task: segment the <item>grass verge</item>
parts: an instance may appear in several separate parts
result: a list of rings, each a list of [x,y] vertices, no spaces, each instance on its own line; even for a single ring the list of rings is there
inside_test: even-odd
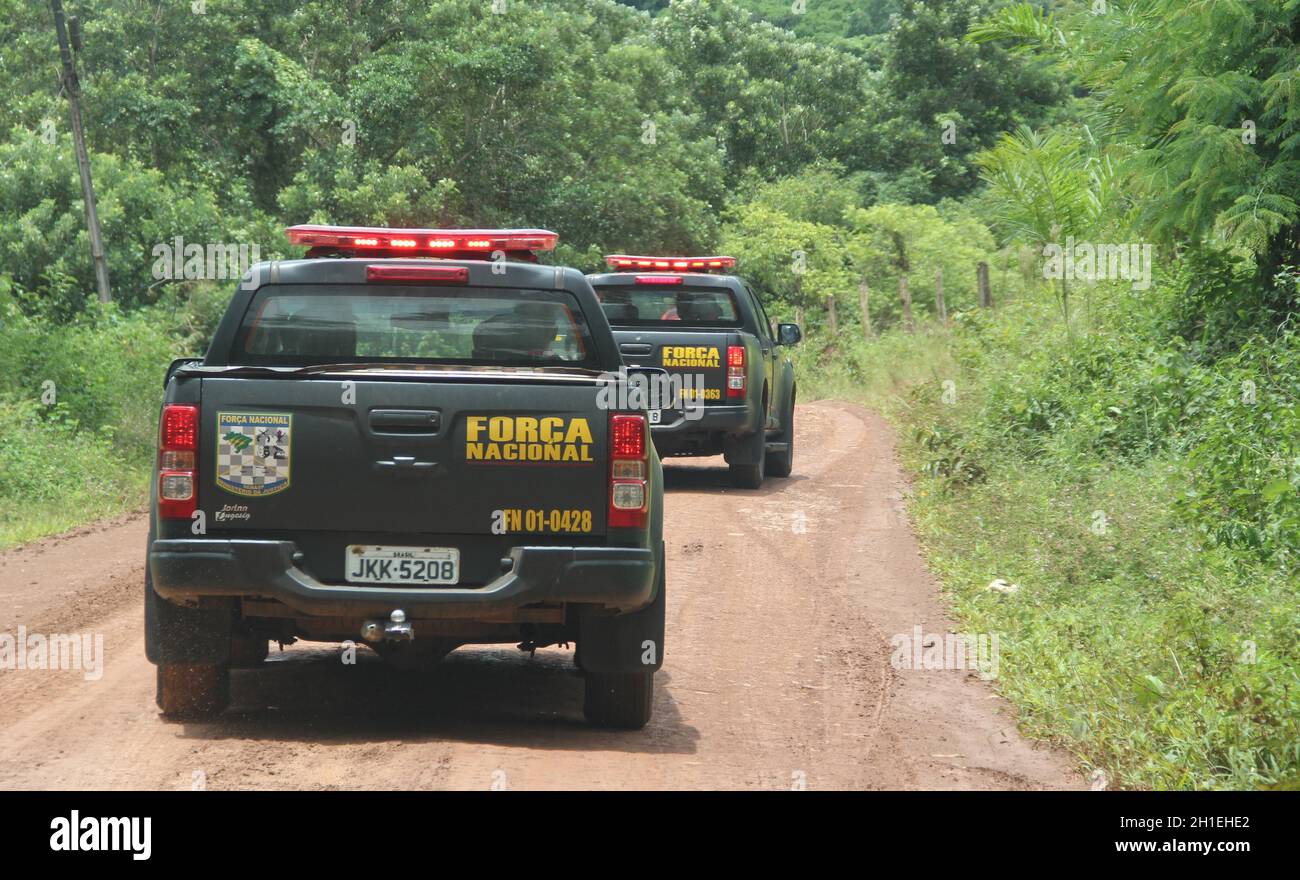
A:
[[[892,333],[837,357],[837,367],[822,369],[816,339],[801,356],[803,399],[832,395],[875,407],[899,428],[904,465],[917,476],[909,508],[928,559],[965,631],[1000,634],[999,689],[1019,707],[1023,732],[1064,745],[1114,787],[1170,789],[1295,788],[1300,777],[1300,610],[1295,580],[1285,566],[1246,550],[1217,544],[1178,508],[1197,482],[1178,443],[1132,443],[1133,450],[1106,446],[1107,423],[1091,427],[1086,414],[1115,410],[1129,396],[1114,376],[1079,391],[1076,340],[1029,344],[1016,338],[1021,328],[1051,326],[1051,316],[1032,304],[1020,304],[947,332]],[[1019,586],[1012,594],[987,589],[997,577]],[[1125,342],[1118,337],[1106,344],[1117,351]],[[1184,422],[1202,417],[1181,413]]]
[[[156,451],[157,417],[163,394],[162,377],[171,358],[201,352],[230,292],[213,284],[176,292],[151,307],[124,314],[113,305],[92,304],[72,323],[59,323],[41,312],[39,303],[24,303],[0,289],[0,550],[142,507],[147,503]]]

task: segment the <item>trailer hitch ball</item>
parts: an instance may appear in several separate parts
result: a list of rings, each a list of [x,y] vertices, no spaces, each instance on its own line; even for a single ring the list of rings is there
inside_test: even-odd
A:
[[[390,621],[384,628],[384,636],[386,640],[395,641],[411,641],[414,637],[413,625],[407,620],[406,613],[399,608],[390,613]]]

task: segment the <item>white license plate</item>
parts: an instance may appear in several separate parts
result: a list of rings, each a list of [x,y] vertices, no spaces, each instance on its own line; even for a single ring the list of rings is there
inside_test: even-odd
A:
[[[653,425],[660,424],[662,420],[662,410],[653,409],[648,410],[649,424]]]
[[[437,585],[456,584],[459,580],[459,550],[455,548],[360,545],[348,545],[345,561],[345,578],[352,583],[374,583],[412,585]]]

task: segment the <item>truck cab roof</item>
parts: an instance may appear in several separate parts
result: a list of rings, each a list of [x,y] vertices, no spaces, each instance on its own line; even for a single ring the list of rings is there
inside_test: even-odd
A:
[[[468,284],[472,286],[493,286],[541,289],[569,289],[584,287],[585,276],[576,269],[516,261],[372,257],[316,257],[295,260],[263,261],[252,266],[241,281],[240,289],[253,289],[268,284],[294,284],[367,283],[367,267],[374,265],[423,267],[438,266],[463,266],[469,270]]]

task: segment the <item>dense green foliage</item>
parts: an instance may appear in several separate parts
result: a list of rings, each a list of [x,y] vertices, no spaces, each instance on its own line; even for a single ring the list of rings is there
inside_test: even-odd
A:
[[[827,40],[839,37],[857,37],[877,35],[886,32],[890,27],[892,18],[900,13],[903,5],[901,0],[805,0],[744,0],[741,4],[765,20],[792,31],[801,36]]]
[[[992,142],[1002,118],[1039,121],[1058,97],[1059,81],[1044,62],[961,41],[966,24],[991,4],[962,0],[954,13],[930,3],[813,4],[797,34],[768,22],[775,10],[723,0],[619,4],[608,0],[492,4],[475,0],[348,5],[337,0],[152,4],[120,0],[92,6],[69,2],[85,36],[77,57],[90,155],[116,308],[87,307],[94,276],[48,5],[0,0],[0,258],[5,368],[0,383],[6,462],[0,477],[6,522],[67,523],[30,513],[45,502],[81,498],[57,478],[63,472],[90,493],[80,516],[85,519],[139,496],[125,487],[144,483],[157,374],[168,355],[201,351],[202,339],[177,334],[166,315],[205,287],[158,278],[156,248],[175,242],[256,245],[262,258],[290,255],[279,228],[297,222],[552,227],[563,237],[555,260],[596,270],[603,252],[630,250],[698,252],[733,244],[776,298],[772,306],[822,322],[832,295],[851,321],[861,274],[871,268],[870,230],[847,212],[894,200],[933,202],[976,185],[969,151]],[[978,134],[962,130],[956,157],[943,154],[938,113],[968,115],[971,100],[993,109]],[[943,69],[909,65],[898,53],[917,51],[948,59]],[[795,250],[806,251],[812,275],[791,273]],[[916,22],[896,46],[889,17]],[[57,406],[40,402],[45,381],[59,389]],[[960,268],[951,285],[970,287],[968,266]],[[43,528],[14,525],[6,539]],[[893,319],[887,297],[879,307],[882,322]]]
[[[150,248],[179,234],[192,241],[258,243],[264,257],[286,250],[274,229],[286,222],[548,226],[561,232],[564,246],[557,258],[595,269],[602,250],[711,250],[720,238],[719,218],[739,188],[792,175],[811,163],[834,161],[865,203],[964,195],[977,183],[968,155],[992,142],[1005,123],[1040,121],[1061,90],[1042,61],[1014,59],[1004,49],[962,42],[965,27],[989,2],[905,3],[904,16],[916,26],[871,41],[813,42],[755,18],[732,0],[680,0],[652,15],[606,0],[505,4],[503,15],[481,0],[350,5],[328,0],[309,3],[240,1],[205,5],[112,3],[81,10],[85,40],[79,59],[87,128],[114,284],[128,306],[153,300]],[[0,0],[1,86],[9,99],[0,108],[0,214],[6,217],[0,273],[73,309],[92,279],[62,101],[49,9],[39,4]],[[941,126],[951,118],[958,128],[955,146],[941,142]],[[911,64],[912,55],[943,62]]]

